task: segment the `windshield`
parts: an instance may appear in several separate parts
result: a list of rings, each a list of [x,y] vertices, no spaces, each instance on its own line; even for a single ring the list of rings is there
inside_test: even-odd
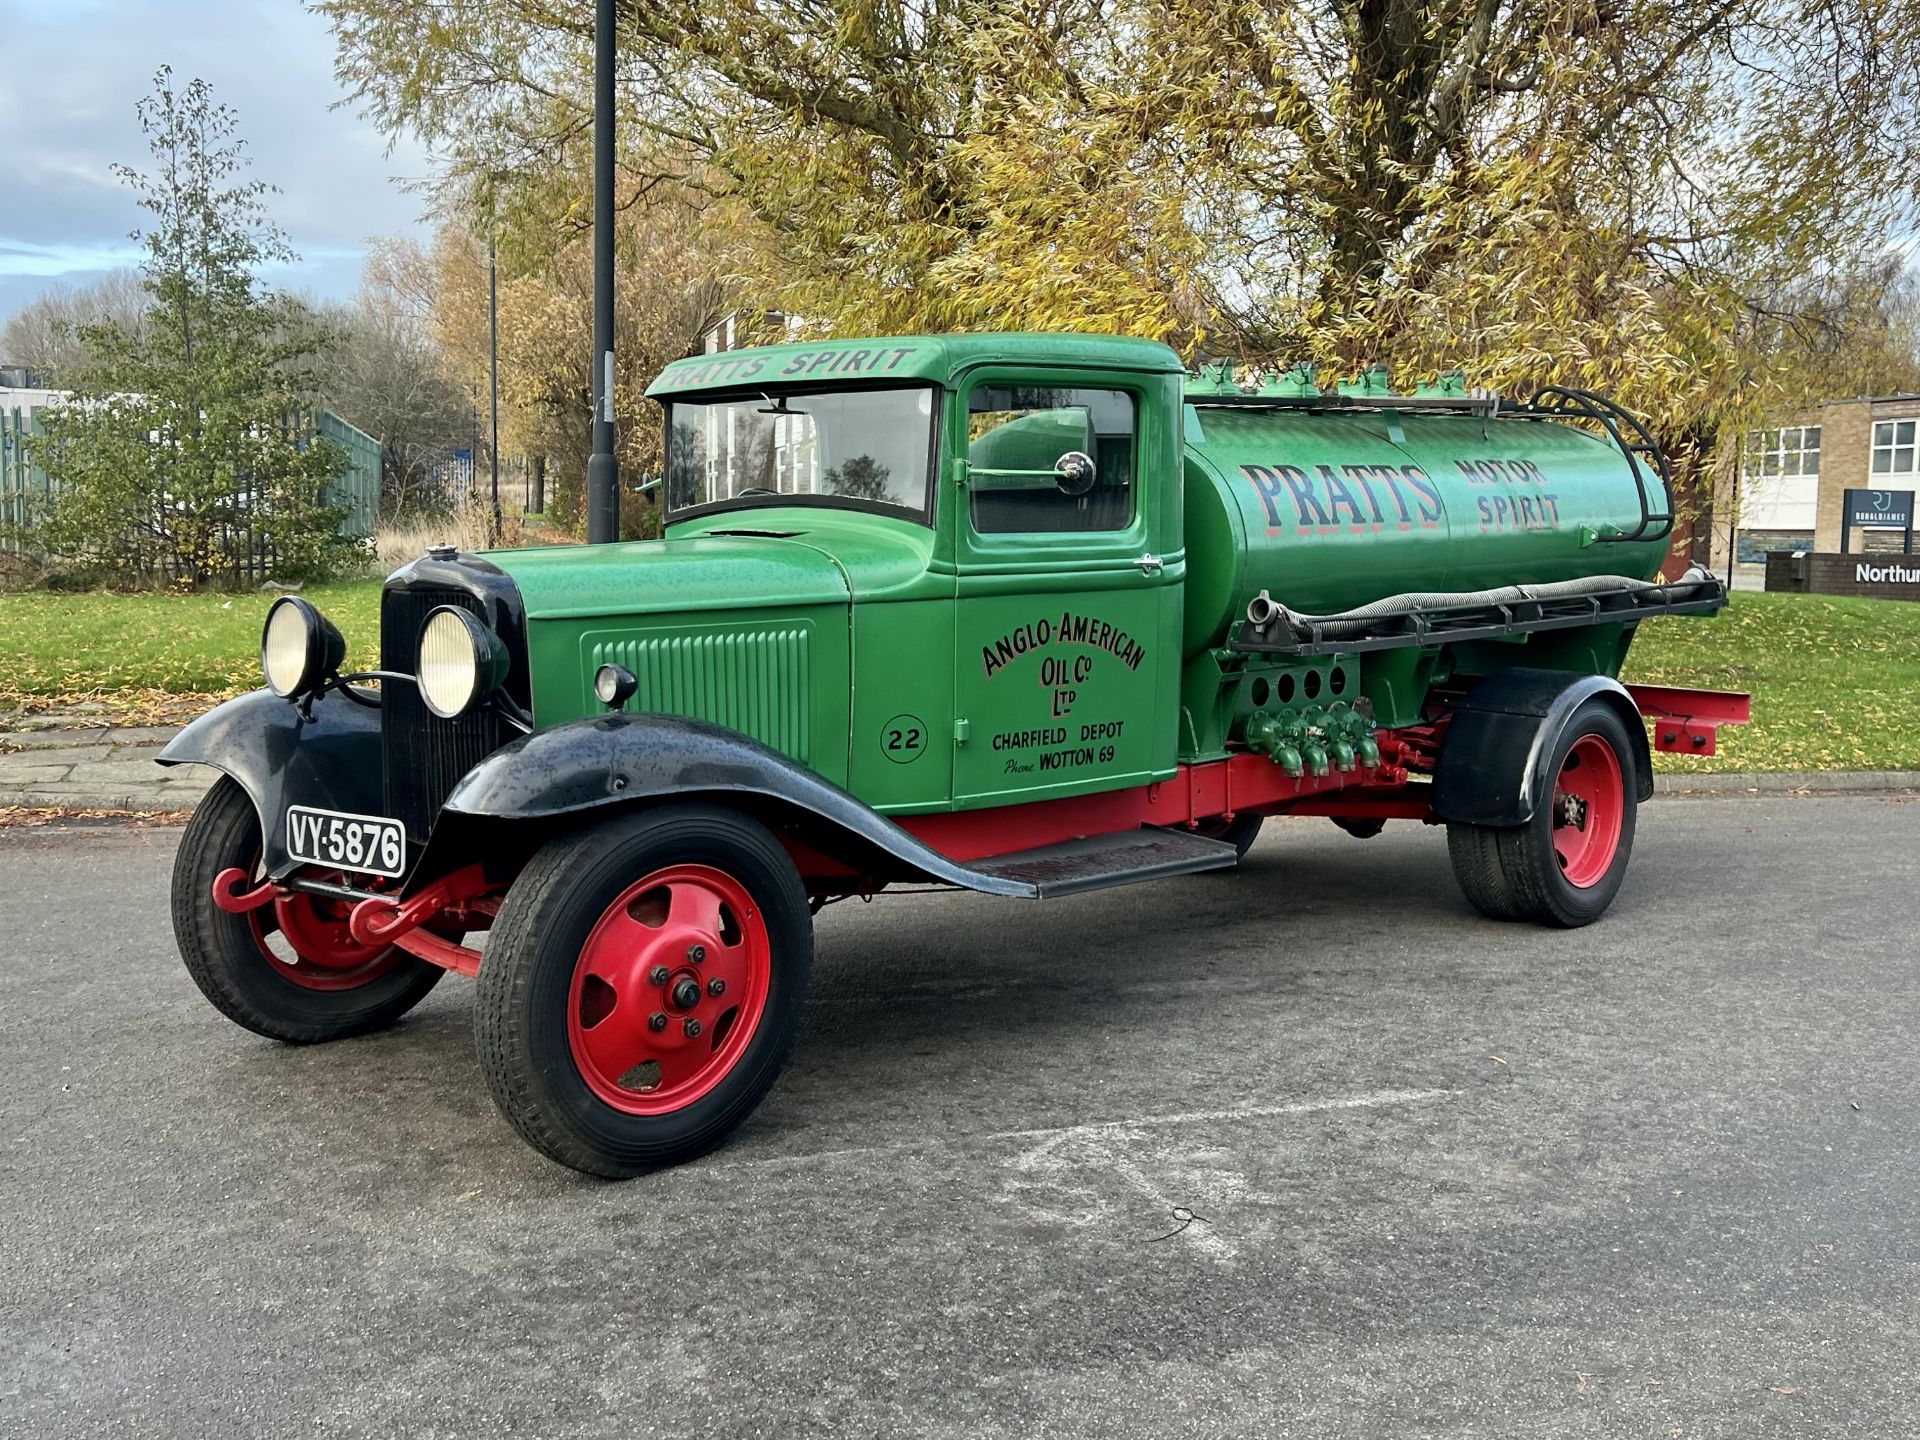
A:
[[[935,392],[925,387],[751,397],[708,404],[676,400],[669,406],[668,505],[673,511],[733,500],[800,498],[833,503],[855,501],[895,507],[926,514]]]

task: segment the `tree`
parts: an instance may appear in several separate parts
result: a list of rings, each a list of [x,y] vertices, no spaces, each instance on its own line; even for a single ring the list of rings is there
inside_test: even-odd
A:
[[[755,219],[765,263],[738,278],[766,303],[844,331],[987,328],[1106,329],[1167,339],[1188,355],[1314,360],[1339,373],[1385,357],[1405,372],[1464,366],[1473,384],[1514,391],[1550,381],[1603,389],[1648,414],[1692,483],[1714,444],[1763,410],[1825,384],[1818,350],[1778,342],[1871,315],[1832,309],[1830,277],[1872,273],[1888,235],[1910,231],[1920,167],[1920,0],[1676,4],[1673,0],[1092,0],[768,0],[755,4],[622,0],[623,108],[636,187],[665,179],[722,193]],[[531,170],[585,127],[589,12],[533,0],[322,0],[340,42],[339,72],[391,127],[414,127],[448,144],[458,170],[482,150]]]
[[[376,244],[365,265],[361,290],[353,301],[317,306],[317,319],[335,339],[319,366],[316,385],[328,408],[380,441],[382,449],[382,515],[388,518],[438,504],[446,499],[429,486],[433,467],[452,450],[473,443],[477,422],[473,396],[451,375],[447,356],[434,333],[434,292],[425,274],[429,261],[416,242],[394,241]]]
[[[589,158],[583,137],[578,137],[538,174],[506,184],[498,171],[492,197],[471,191],[448,194],[443,207],[448,212],[415,283],[431,294],[432,329],[454,383],[482,398],[488,381],[486,243],[480,218],[495,210],[501,234],[498,259],[503,448],[546,457],[550,479],[549,513],[560,525],[578,532],[584,521],[584,476],[590,451],[592,270],[590,236],[577,198],[584,192]],[[619,198],[616,291],[616,434],[623,475],[622,534],[658,533],[659,505],[635,488],[662,471],[662,429],[644,388],[665,364],[686,354],[721,310],[725,277],[741,266],[743,252],[727,206],[702,206],[677,186],[653,187],[642,200],[640,184],[624,179]]]
[[[139,335],[144,331],[150,299],[137,271],[118,269],[83,287],[54,286],[18,308],[0,329],[0,364],[22,365],[34,371],[52,388],[64,384],[64,377],[81,372],[91,358],[79,332],[91,326],[106,325],[125,333]]]
[[[840,466],[827,468],[822,478],[822,492],[852,498],[874,501],[887,501],[890,497],[890,467],[880,464],[869,455],[863,454],[850,457]]]
[[[241,178],[245,160],[234,114],[197,78],[177,94],[164,67],[137,110],[156,165],[151,175],[116,166],[150,218],[133,236],[147,249],[139,272],[150,303],[144,330],[104,321],[78,330],[87,353],[64,404],[40,411],[44,433],[31,443],[52,484],[52,498],[32,522],[30,540],[47,553],[119,576],[166,576],[196,585],[241,578],[265,567],[283,576],[325,575],[354,552],[339,530],[345,512],[325,504],[324,492],[345,461],[335,446],[304,438],[300,412],[312,395],[313,366],[325,339],[296,305],[261,288],[255,267],[292,254],[264,211],[265,182]]]

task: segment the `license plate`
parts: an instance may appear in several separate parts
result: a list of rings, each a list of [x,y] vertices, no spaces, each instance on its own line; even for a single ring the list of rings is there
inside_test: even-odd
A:
[[[291,859],[331,868],[395,877],[403,875],[406,852],[404,831],[400,822],[391,818],[344,813],[304,806],[291,806],[286,813],[286,849]]]

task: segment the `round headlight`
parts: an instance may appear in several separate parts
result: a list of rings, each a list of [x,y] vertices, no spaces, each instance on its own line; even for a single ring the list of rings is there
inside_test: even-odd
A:
[[[419,690],[428,708],[439,717],[449,719],[461,716],[500,685],[508,665],[504,647],[495,634],[468,610],[442,606],[429,614],[420,633],[418,675]]]
[[[345,644],[338,631],[307,600],[285,595],[272,604],[263,627],[261,645],[261,666],[267,685],[276,694],[285,698],[304,694],[329,675],[335,673],[344,658]]]

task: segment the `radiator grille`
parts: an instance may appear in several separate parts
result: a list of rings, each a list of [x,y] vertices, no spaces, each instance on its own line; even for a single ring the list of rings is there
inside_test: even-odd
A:
[[[802,763],[810,763],[810,631],[805,627],[784,626],[659,636],[589,637],[587,679],[601,664],[616,663],[628,668],[638,680],[637,692],[626,708],[630,711],[668,713],[703,719],[737,730]]]
[[[442,804],[462,776],[506,740],[503,723],[493,709],[484,707],[454,720],[443,720],[428,711],[415,685],[390,681],[381,688],[386,813],[403,821],[413,838],[424,840]],[[486,619],[481,599],[456,589],[390,589],[383,594],[381,617],[382,668],[407,674],[417,673],[419,630],[429,612],[444,605],[466,609]]]

